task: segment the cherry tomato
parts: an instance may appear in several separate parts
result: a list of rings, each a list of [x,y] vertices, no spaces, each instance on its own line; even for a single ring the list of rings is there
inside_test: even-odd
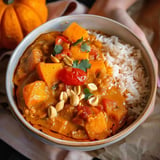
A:
[[[85,72],[82,70],[78,68],[67,67],[63,69],[62,69],[59,74],[59,80],[60,80],[64,83],[68,85],[76,85],[74,86],[79,85],[83,85],[85,82],[87,78],[87,76],[86,72]]]

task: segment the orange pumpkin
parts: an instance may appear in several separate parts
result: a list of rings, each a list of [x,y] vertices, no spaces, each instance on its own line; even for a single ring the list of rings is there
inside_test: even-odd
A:
[[[6,2],[10,2],[9,4],[5,2],[7,1],[5,0],[0,0],[0,48],[14,49],[28,33],[43,23],[46,22],[48,16],[48,12],[45,0],[9,0]]]

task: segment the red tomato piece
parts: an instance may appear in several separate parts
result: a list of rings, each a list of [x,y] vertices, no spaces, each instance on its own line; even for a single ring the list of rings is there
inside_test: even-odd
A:
[[[78,68],[74,68],[68,67],[63,69],[62,69],[59,74],[59,80],[60,80],[64,83],[68,85],[76,85],[74,86],[79,85],[83,85],[85,82],[87,78],[87,76],[86,72],[85,72],[82,70]]]
[[[88,118],[89,114],[93,113],[92,112],[91,108],[87,106],[77,106],[78,114],[82,119],[86,120]]]

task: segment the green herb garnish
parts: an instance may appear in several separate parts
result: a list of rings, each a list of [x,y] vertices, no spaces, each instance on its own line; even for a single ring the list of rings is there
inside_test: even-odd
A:
[[[52,86],[52,90],[55,90],[58,86],[58,84],[56,84]]]
[[[86,42],[85,42],[81,44],[81,51],[84,52],[90,52],[91,50],[90,44],[89,46]]]
[[[87,100],[94,94],[90,93],[90,92],[88,88],[84,88],[85,100]]]
[[[53,53],[54,57],[57,53],[58,54],[62,52],[63,48],[61,45],[55,45]]]
[[[81,38],[77,40],[77,41],[72,44],[74,46],[75,46],[82,42],[83,41],[83,37],[81,37]]]
[[[77,60],[73,61],[73,68],[78,68],[86,72],[89,67],[90,69],[91,65],[92,64],[90,64],[88,59],[83,59],[85,60],[81,60],[80,62]]]

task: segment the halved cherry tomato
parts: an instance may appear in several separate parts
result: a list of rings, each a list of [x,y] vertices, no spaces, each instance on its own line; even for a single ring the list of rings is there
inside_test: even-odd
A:
[[[59,74],[59,80],[60,80],[64,83],[68,85],[76,85],[74,86],[79,85],[83,85],[85,82],[87,78],[87,76],[86,72],[85,72],[82,70],[78,68],[67,67],[63,69],[62,69]]]

